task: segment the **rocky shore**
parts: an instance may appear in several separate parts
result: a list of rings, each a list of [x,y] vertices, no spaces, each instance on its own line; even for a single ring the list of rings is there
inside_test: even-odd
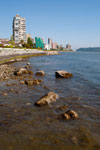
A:
[[[0,81],[4,82],[5,81],[9,81],[10,83],[10,80],[17,81],[18,84],[21,85],[19,84],[26,86],[33,87],[38,85],[42,85],[42,87],[44,87],[43,84],[43,79],[41,80],[37,79],[36,77],[43,77],[45,76],[45,72],[43,71],[39,71],[35,73],[34,73],[31,71],[30,63],[27,63],[24,67],[18,68],[14,67],[12,64],[8,64],[0,65]],[[34,103],[37,106],[41,106],[48,105],[52,103],[56,102],[57,99],[59,99],[59,95],[51,91],[45,95],[38,100],[38,101]],[[79,118],[78,117],[78,114],[72,110],[69,110],[69,112],[62,115],[62,119],[63,118],[67,120],[72,119],[70,118],[75,119]],[[60,78],[64,77],[62,78],[68,78],[72,77],[72,74],[65,71],[57,71],[56,73],[55,71],[56,78],[60,77]],[[4,91],[3,93],[2,91],[2,95],[4,96],[6,96],[9,94]],[[12,86],[12,84],[6,84],[6,86]],[[12,90],[13,92],[15,91],[13,90]],[[34,75],[34,74],[35,74],[35,78]]]
[[[32,69],[30,62],[28,62],[28,59],[23,59],[19,61],[14,63],[12,62],[5,64],[0,65],[0,94],[1,98],[0,105],[0,112],[1,116],[0,121],[1,126],[0,129],[2,137],[0,143],[6,143],[7,147],[14,149],[19,141],[23,141],[24,145],[24,150],[26,147],[26,150],[35,147],[39,149],[40,144],[42,149],[46,149],[45,144],[41,145],[41,141],[43,143],[49,143],[54,145],[58,145],[58,148],[62,149],[67,147],[69,149],[73,148],[76,150],[80,147],[84,148],[88,145],[89,149],[96,145],[100,148],[97,141],[95,139],[87,129],[80,128],[78,124],[82,115],[79,110],[79,106],[80,105],[76,104],[76,110],[75,107],[72,107],[71,102],[67,103],[68,99],[66,98],[62,98],[61,95],[56,92],[53,88],[49,88],[44,81],[47,75],[44,70],[34,71]],[[73,77],[72,73],[65,71],[61,70],[59,71],[54,72],[54,77],[56,81],[60,82],[60,80],[68,80]],[[73,124],[76,124],[76,129],[73,128]],[[46,144],[48,150],[51,148]],[[20,143],[20,147],[22,146]],[[64,100],[67,99],[67,101]],[[14,140],[13,138],[14,135]]]

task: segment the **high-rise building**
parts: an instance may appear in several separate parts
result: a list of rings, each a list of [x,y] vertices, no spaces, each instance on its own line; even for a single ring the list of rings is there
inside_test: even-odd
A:
[[[53,42],[52,45],[52,49],[57,49],[57,43]]]
[[[48,38],[48,43],[49,49],[52,49],[52,39]]]
[[[26,41],[26,19],[21,17],[22,16],[16,15],[13,19],[13,38],[16,44],[17,43],[19,43],[22,39],[25,43]]]

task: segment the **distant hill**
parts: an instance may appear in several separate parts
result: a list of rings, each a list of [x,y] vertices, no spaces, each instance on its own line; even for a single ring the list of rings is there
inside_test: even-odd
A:
[[[81,48],[77,49],[77,52],[100,52],[100,47],[91,47],[87,48]]]

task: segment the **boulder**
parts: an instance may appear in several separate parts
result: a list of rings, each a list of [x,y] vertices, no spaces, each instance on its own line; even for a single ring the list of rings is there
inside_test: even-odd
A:
[[[55,73],[56,77],[59,78],[69,78],[73,76],[72,73],[71,73],[64,71],[58,71],[56,72]]]
[[[68,110],[66,113],[62,114],[62,117],[67,120],[74,119],[78,119],[79,117],[78,113],[77,113],[73,110]]]
[[[9,95],[5,92],[2,92],[1,95],[3,96],[7,96]]]
[[[30,65],[29,61],[27,64],[28,65]]]
[[[43,80],[39,80],[35,79],[34,81],[33,79],[33,85],[39,85],[42,81]]]
[[[40,106],[47,105],[51,103],[56,102],[56,101],[59,97],[59,95],[53,92],[50,92],[38,100],[35,104],[35,105]]]
[[[31,86],[33,85],[33,80],[26,80],[24,81],[26,85]]]
[[[39,71],[34,75],[39,76],[45,76],[45,72],[43,71]]]
[[[25,68],[21,68],[19,69],[13,73],[15,74],[13,75],[18,75],[27,74],[30,72]]]

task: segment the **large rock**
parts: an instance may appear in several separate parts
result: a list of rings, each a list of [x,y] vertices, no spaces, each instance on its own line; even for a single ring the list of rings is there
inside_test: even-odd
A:
[[[27,69],[28,68],[21,68],[17,70],[14,72],[14,75],[18,75],[27,74],[31,74],[32,76],[33,72],[32,71]]]
[[[78,119],[79,117],[78,113],[77,113],[73,110],[68,110],[66,113],[62,114],[62,117],[67,120],[74,119]]]
[[[53,92],[50,92],[38,100],[35,104],[35,105],[40,106],[47,105],[51,103],[56,102],[56,101],[59,97],[59,95]]]
[[[17,70],[13,73],[16,75],[28,74],[29,73],[27,69],[25,68],[21,68]]]
[[[39,76],[45,76],[45,72],[43,71],[39,71],[34,75]]]
[[[71,73],[64,71],[58,71],[56,72],[55,73],[56,77],[59,78],[69,78],[73,76],[72,73]]]

